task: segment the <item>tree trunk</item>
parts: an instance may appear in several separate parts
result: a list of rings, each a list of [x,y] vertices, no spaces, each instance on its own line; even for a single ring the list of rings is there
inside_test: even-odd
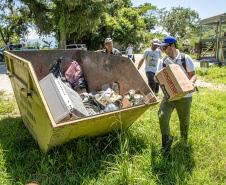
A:
[[[60,38],[59,45],[59,49],[66,49],[66,34],[64,32],[60,32]]]

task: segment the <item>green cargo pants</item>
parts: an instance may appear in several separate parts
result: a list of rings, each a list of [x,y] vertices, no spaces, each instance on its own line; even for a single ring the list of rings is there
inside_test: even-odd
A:
[[[192,101],[192,97],[183,98],[179,100],[173,101],[166,101],[168,100],[164,97],[161,103],[158,113],[159,120],[161,132],[162,135],[166,135],[170,136],[170,128],[169,123],[171,115],[175,107],[178,114],[180,122],[180,131],[182,136],[188,134],[189,125],[190,119],[190,110]]]

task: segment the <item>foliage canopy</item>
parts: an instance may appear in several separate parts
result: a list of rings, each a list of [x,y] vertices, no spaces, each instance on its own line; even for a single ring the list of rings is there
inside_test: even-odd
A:
[[[196,11],[189,9],[191,8],[175,7],[177,8],[173,8],[169,11],[165,10],[163,13],[162,20],[162,25],[166,32],[171,33],[169,34],[175,37],[181,37],[181,38],[185,37],[186,34],[193,32],[197,32],[198,30],[198,25],[197,21],[200,20],[199,15]]]
[[[2,0],[0,4],[1,8],[0,15],[0,32],[2,39],[5,43],[14,38],[23,38],[28,32],[28,27],[34,25],[39,35],[53,35],[58,40],[59,48],[64,49],[66,44],[83,43],[87,45],[90,51],[102,47],[106,37],[110,37],[120,46],[124,47],[129,43],[133,45],[137,45],[143,43],[149,45],[153,37],[162,37],[157,33],[153,34],[156,28],[161,25],[166,32],[175,37],[186,38],[195,36],[197,39],[198,29],[197,20],[199,20],[199,16],[197,12],[188,8],[179,7],[173,8],[169,11],[165,9],[160,10],[155,6],[150,3],[145,3],[137,7],[132,7],[132,4],[130,0],[51,0]]]
[[[105,8],[102,0],[66,0],[62,1],[52,0],[41,1],[37,0],[20,0],[23,2],[29,7],[31,15],[33,19],[36,26],[37,26],[39,34],[48,34],[53,33],[57,39],[60,43],[60,48],[65,48],[67,38],[72,34],[76,32],[76,37],[81,38],[87,30],[92,30],[97,24],[100,20],[99,16],[100,17],[104,11]]]
[[[28,28],[30,21],[29,15],[28,12],[28,7],[23,5],[19,5],[16,0],[1,0],[0,5],[0,35],[1,39],[5,44],[10,41],[12,41],[18,39],[22,37],[28,33]]]

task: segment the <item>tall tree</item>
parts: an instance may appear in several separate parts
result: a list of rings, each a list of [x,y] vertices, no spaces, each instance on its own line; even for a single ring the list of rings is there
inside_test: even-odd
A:
[[[162,25],[164,30],[169,33],[173,36],[178,37],[178,36],[182,38],[187,34],[190,32],[196,32],[198,29],[198,25],[197,21],[200,20],[199,15],[196,11],[189,9],[191,8],[175,7],[168,11],[164,11],[162,18]]]
[[[107,11],[108,14],[113,17],[118,15],[118,11],[119,11],[123,8],[128,8],[132,6],[132,4],[130,0],[106,0],[105,3],[106,3]]]
[[[126,44],[130,43],[137,44],[142,41],[142,37],[145,29],[145,25],[144,20],[140,18],[138,12],[129,8],[124,8],[120,10],[118,15],[119,16],[115,17],[115,21],[108,20],[108,26],[112,31],[112,37],[118,42],[122,44]]]
[[[94,29],[99,22],[101,16],[104,11],[104,7],[103,0],[40,0],[20,0],[23,2],[29,7],[34,22],[37,27],[40,34],[47,34],[54,33],[59,42],[59,49],[65,49],[67,40],[71,34],[76,33],[76,38],[79,39],[84,35],[86,31]]]
[[[146,31],[150,32],[153,29],[155,29],[155,26],[158,24],[157,19],[157,7],[152,5],[150,4],[152,3],[146,3],[143,5],[139,5],[141,6],[136,7],[136,11],[137,10],[139,15],[141,16],[144,21],[146,26]]]
[[[104,40],[107,37],[111,37],[113,40],[121,45],[127,45],[128,43],[135,44],[133,45],[143,42],[147,39],[148,31],[147,33],[144,17],[140,16],[137,8],[132,8],[132,3],[128,0],[110,0],[105,3],[106,8],[106,12],[101,18],[101,23],[92,31],[88,30],[84,36],[79,41],[81,44],[82,42],[87,44],[89,49],[96,49],[103,46]],[[73,42],[73,40],[70,41]]]
[[[1,0],[0,5],[0,36],[1,38],[5,44],[11,40],[13,40],[15,37],[20,38],[28,34],[29,17],[28,16],[28,8],[25,6],[20,5],[22,4],[18,4],[18,1],[14,0]]]

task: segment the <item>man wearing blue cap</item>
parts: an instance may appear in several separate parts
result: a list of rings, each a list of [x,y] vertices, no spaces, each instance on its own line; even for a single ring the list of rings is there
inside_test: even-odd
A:
[[[185,96],[179,100],[173,101],[168,101],[166,97],[164,97],[161,103],[158,113],[159,120],[161,133],[162,135],[162,148],[160,152],[164,151],[169,152],[173,141],[173,136],[170,136],[170,130],[169,123],[171,115],[174,109],[176,108],[180,122],[180,130],[181,136],[186,142],[187,140],[189,127],[190,117],[190,111],[192,100],[192,93],[190,93]],[[181,54],[177,48],[176,42],[177,43],[175,38],[171,36],[166,36],[168,37],[163,38],[163,42],[159,45],[157,46],[162,46],[162,50],[166,53],[167,56],[160,60],[160,61],[157,67],[157,72],[159,71],[166,66],[172,63],[179,64],[182,68],[182,69],[186,75],[192,83],[195,89],[195,84],[197,77],[195,73],[194,63],[193,62],[190,56]],[[165,60],[168,58],[170,60]],[[157,82],[156,78],[155,79]]]

